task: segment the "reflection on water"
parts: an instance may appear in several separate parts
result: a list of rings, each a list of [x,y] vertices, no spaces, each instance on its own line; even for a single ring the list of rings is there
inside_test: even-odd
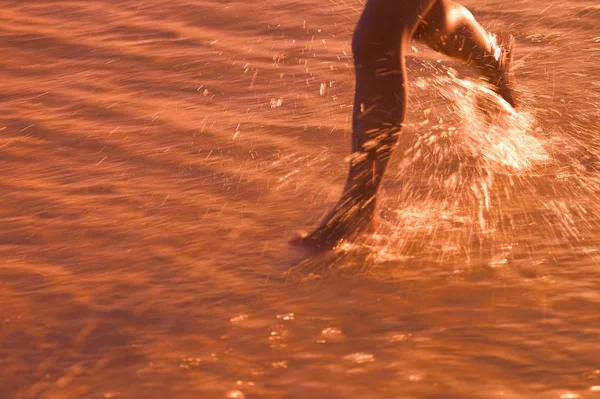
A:
[[[473,398],[592,398],[600,395],[600,304],[599,133],[598,6],[595,1],[537,4],[515,1],[466,4],[491,31],[512,30],[517,38],[517,76],[523,105],[517,113],[506,107],[468,69],[416,45],[409,59],[411,94],[407,125],[385,184],[378,232],[325,257],[298,260],[285,243],[293,231],[311,226],[340,195],[349,145],[353,79],[349,41],[362,3],[333,0],[325,4],[311,0],[299,2],[172,1],[30,2],[6,1],[0,5],[0,102],[0,202],[0,398],[9,398]]]

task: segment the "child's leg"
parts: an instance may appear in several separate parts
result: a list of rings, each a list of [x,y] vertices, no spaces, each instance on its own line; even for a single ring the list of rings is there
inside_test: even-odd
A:
[[[500,37],[490,36],[467,9],[461,5],[450,0],[438,0],[424,17],[422,22],[416,30],[414,37],[424,41],[433,49],[449,56],[461,59],[479,69],[483,75],[489,79],[492,84],[496,86],[496,91],[508,102],[514,106],[513,93],[511,87],[510,64],[512,60],[512,37]]]
[[[351,163],[349,173],[342,197],[334,208],[313,233],[295,240],[324,248],[333,246],[343,238],[349,238],[369,225],[374,216],[376,204],[376,194],[400,133],[406,106],[406,75],[404,61],[405,49],[416,28],[436,0],[368,0],[354,33],[352,45],[354,56],[356,79],[356,89],[354,102],[352,150],[354,159]]]

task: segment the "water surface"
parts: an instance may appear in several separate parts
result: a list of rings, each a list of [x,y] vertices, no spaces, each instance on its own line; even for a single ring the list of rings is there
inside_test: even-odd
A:
[[[409,58],[411,100],[405,130],[381,197],[382,226],[377,234],[324,258],[298,260],[285,243],[295,230],[311,228],[340,194],[345,177],[354,79],[350,51],[351,34],[362,6],[359,1],[191,1],[5,1],[0,4],[0,203],[0,398],[38,398],[589,398],[600,397],[600,206],[599,195],[600,9],[596,1],[534,2],[517,0],[465,2],[490,31],[512,31],[517,38],[516,71],[523,105],[517,114],[505,108],[467,68],[415,44]],[[481,112],[484,103],[495,112]]]

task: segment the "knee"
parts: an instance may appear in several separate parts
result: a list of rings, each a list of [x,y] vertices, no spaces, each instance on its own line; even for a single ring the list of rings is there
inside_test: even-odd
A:
[[[424,22],[419,27],[416,34],[419,38],[427,40],[437,40],[442,37],[452,33],[462,26],[471,22],[474,18],[470,11],[460,4],[450,0],[438,1],[425,17]]]
[[[450,33],[455,31],[463,26],[472,24],[474,22],[474,18],[472,14],[468,9],[461,5],[457,3],[453,2],[449,2],[449,3],[443,27],[446,33]]]

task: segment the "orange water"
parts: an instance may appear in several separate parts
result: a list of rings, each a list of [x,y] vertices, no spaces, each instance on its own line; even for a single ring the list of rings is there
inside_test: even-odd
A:
[[[294,230],[310,228],[337,198],[344,182],[349,144],[353,77],[349,41],[362,4],[358,1],[213,1],[199,0],[43,1],[4,1],[0,3],[0,383],[0,398],[589,398],[600,397],[600,182],[599,178],[600,10],[596,1],[541,2],[509,1],[470,1],[466,4],[489,30],[511,30],[517,37],[516,72],[523,105],[518,113],[508,110],[464,67],[415,44],[409,59],[411,102],[401,143],[385,182],[379,232],[333,255],[301,260],[285,243]]]

